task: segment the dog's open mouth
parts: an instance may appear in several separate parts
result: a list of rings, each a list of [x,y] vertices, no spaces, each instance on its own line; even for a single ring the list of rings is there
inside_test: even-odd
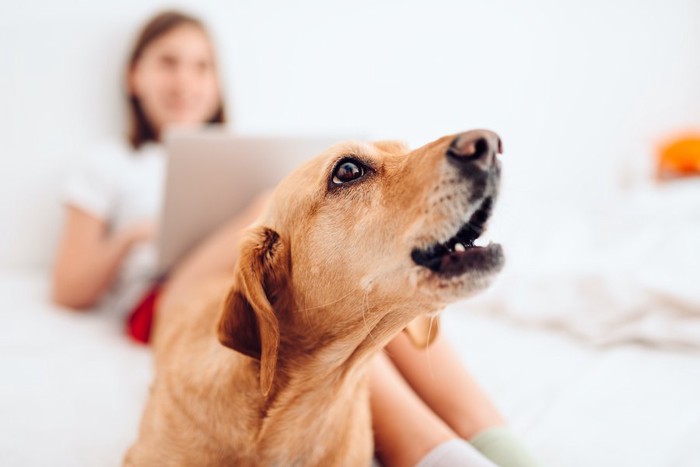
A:
[[[491,214],[493,206],[493,197],[487,197],[482,202],[479,208],[454,236],[444,242],[431,245],[424,249],[414,249],[411,253],[411,257],[417,265],[425,267],[442,276],[449,277],[460,275],[470,270],[488,271],[501,268],[504,260],[501,246],[488,242],[481,238],[486,229],[486,224]]]

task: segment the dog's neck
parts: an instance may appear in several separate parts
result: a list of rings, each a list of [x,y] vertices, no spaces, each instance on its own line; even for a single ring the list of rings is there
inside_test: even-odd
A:
[[[339,441],[371,436],[371,420],[369,409],[368,371],[372,356],[386,345],[393,336],[406,324],[385,317],[397,314],[389,313],[383,317],[369,318],[346,329],[342,336],[314,336],[315,346],[306,343],[311,339],[299,339],[282,324],[281,332],[282,338],[273,388],[267,398],[258,437],[260,444],[273,441],[283,434],[277,433],[278,427],[293,426],[305,427],[297,434],[300,445],[313,447],[314,454],[319,455],[323,447],[345,445]],[[351,446],[371,445],[371,441],[357,439]]]
[[[347,316],[362,316],[358,320],[337,326],[334,331],[323,332],[311,326],[300,326],[299,322],[280,322],[281,339],[277,372],[281,383],[284,387],[286,374],[301,375],[304,380],[317,380],[321,382],[330,382],[345,378],[348,379],[348,375],[361,372],[373,355],[388,344],[390,340],[406,326],[410,320],[410,314],[387,311],[381,314],[372,312],[364,313],[360,310],[347,310],[343,313]],[[287,316],[300,316],[296,313],[287,313]],[[321,310],[320,315],[331,313]],[[297,331],[301,327],[302,332]]]
[[[381,327],[371,327],[357,326],[357,329],[347,329],[346,336],[330,338],[320,338],[315,345],[309,345],[303,340],[297,339],[282,328],[281,333],[282,337],[276,371],[272,389],[268,397],[268,406],[272,407],[290,399],[297,399],[299,395],[312,393],[315,400],[320,393],[327,392],[334,394],[361,387],[371,357],[388,343],[394,333],[389,334]],[[316,400],[313,405],[317,406]]]

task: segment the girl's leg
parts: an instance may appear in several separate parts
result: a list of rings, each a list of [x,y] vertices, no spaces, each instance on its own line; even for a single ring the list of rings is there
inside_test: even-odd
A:
[[[384,466],[414,466],[433,449],[440,444],[458,436],[439,418],[435,415],[406,383],[386,356],[382,352],[373,361],[370,376],[370,397],[376,454]]]
[[[478,451],[494,463],[501,467],[535,467],[539,465],[530,453],[528,448],[522,444],[517,435],[506,427],[503,418],[489,398],[463,366],[458,356],[443,336],[439,336],[428,349],[416,349],[405,334],[399,334],[387,347],[386,352],[413,390],[439,418],[443,420],[459,437],[470,442]]]
[[[413,346],[406,335],[401,333],[386,347],[386,353],[411,387],[435,414],[440,418],[460,437],[467,440],[489,428],[505,425],[505,421],[492,402],[465,368],[454,350],[441,334],[427,349],[419,349]]]
[[[373,361],[370,376],[370,398],[376,453],[384,467],[452,467],[456,465],[468,467],[495,467],[495,465],[465,441],[461,439],[423,402],[402,377],[384,353],[380,353]]]

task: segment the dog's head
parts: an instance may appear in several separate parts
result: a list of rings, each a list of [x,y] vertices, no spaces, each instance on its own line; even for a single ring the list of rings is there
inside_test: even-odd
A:
[[[227,346],[261,360],[263,392],[269,391],[280,345],[287,339],[306,353],[338,340],[352,341],[355,349],[382,345],[411,322],[412,335],[423,332],[423,343],[430,340],[430,333],[414,320],[432,316],[447,304],[486,288],[505,262],[500,245],[479,243],[499,191],[501,141],[495,133],[479,130],[445,137],[413,151],[396,142],[338,144],[294,171],[276,189],[265,212],[243,240],[234,283],[219,325],[219,339]]]

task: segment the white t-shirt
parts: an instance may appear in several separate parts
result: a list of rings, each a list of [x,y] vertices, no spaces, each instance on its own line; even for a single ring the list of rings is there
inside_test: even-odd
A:
[[[161,212],[166,155],[161,145],[146,142],[139,150],[135,150],[125,142],[115,141],[97,148],[88,155],[74,175],[67,182],[64,193],[64,202],[107,222],[111,231],[118,231],[136,222],[147,220],[157,222]],[[130,311],[149,289],[157,278],[157,252],[155,241],[136,243],[130,250],[121,266],[115,281],[99,305],[125,313]]]

